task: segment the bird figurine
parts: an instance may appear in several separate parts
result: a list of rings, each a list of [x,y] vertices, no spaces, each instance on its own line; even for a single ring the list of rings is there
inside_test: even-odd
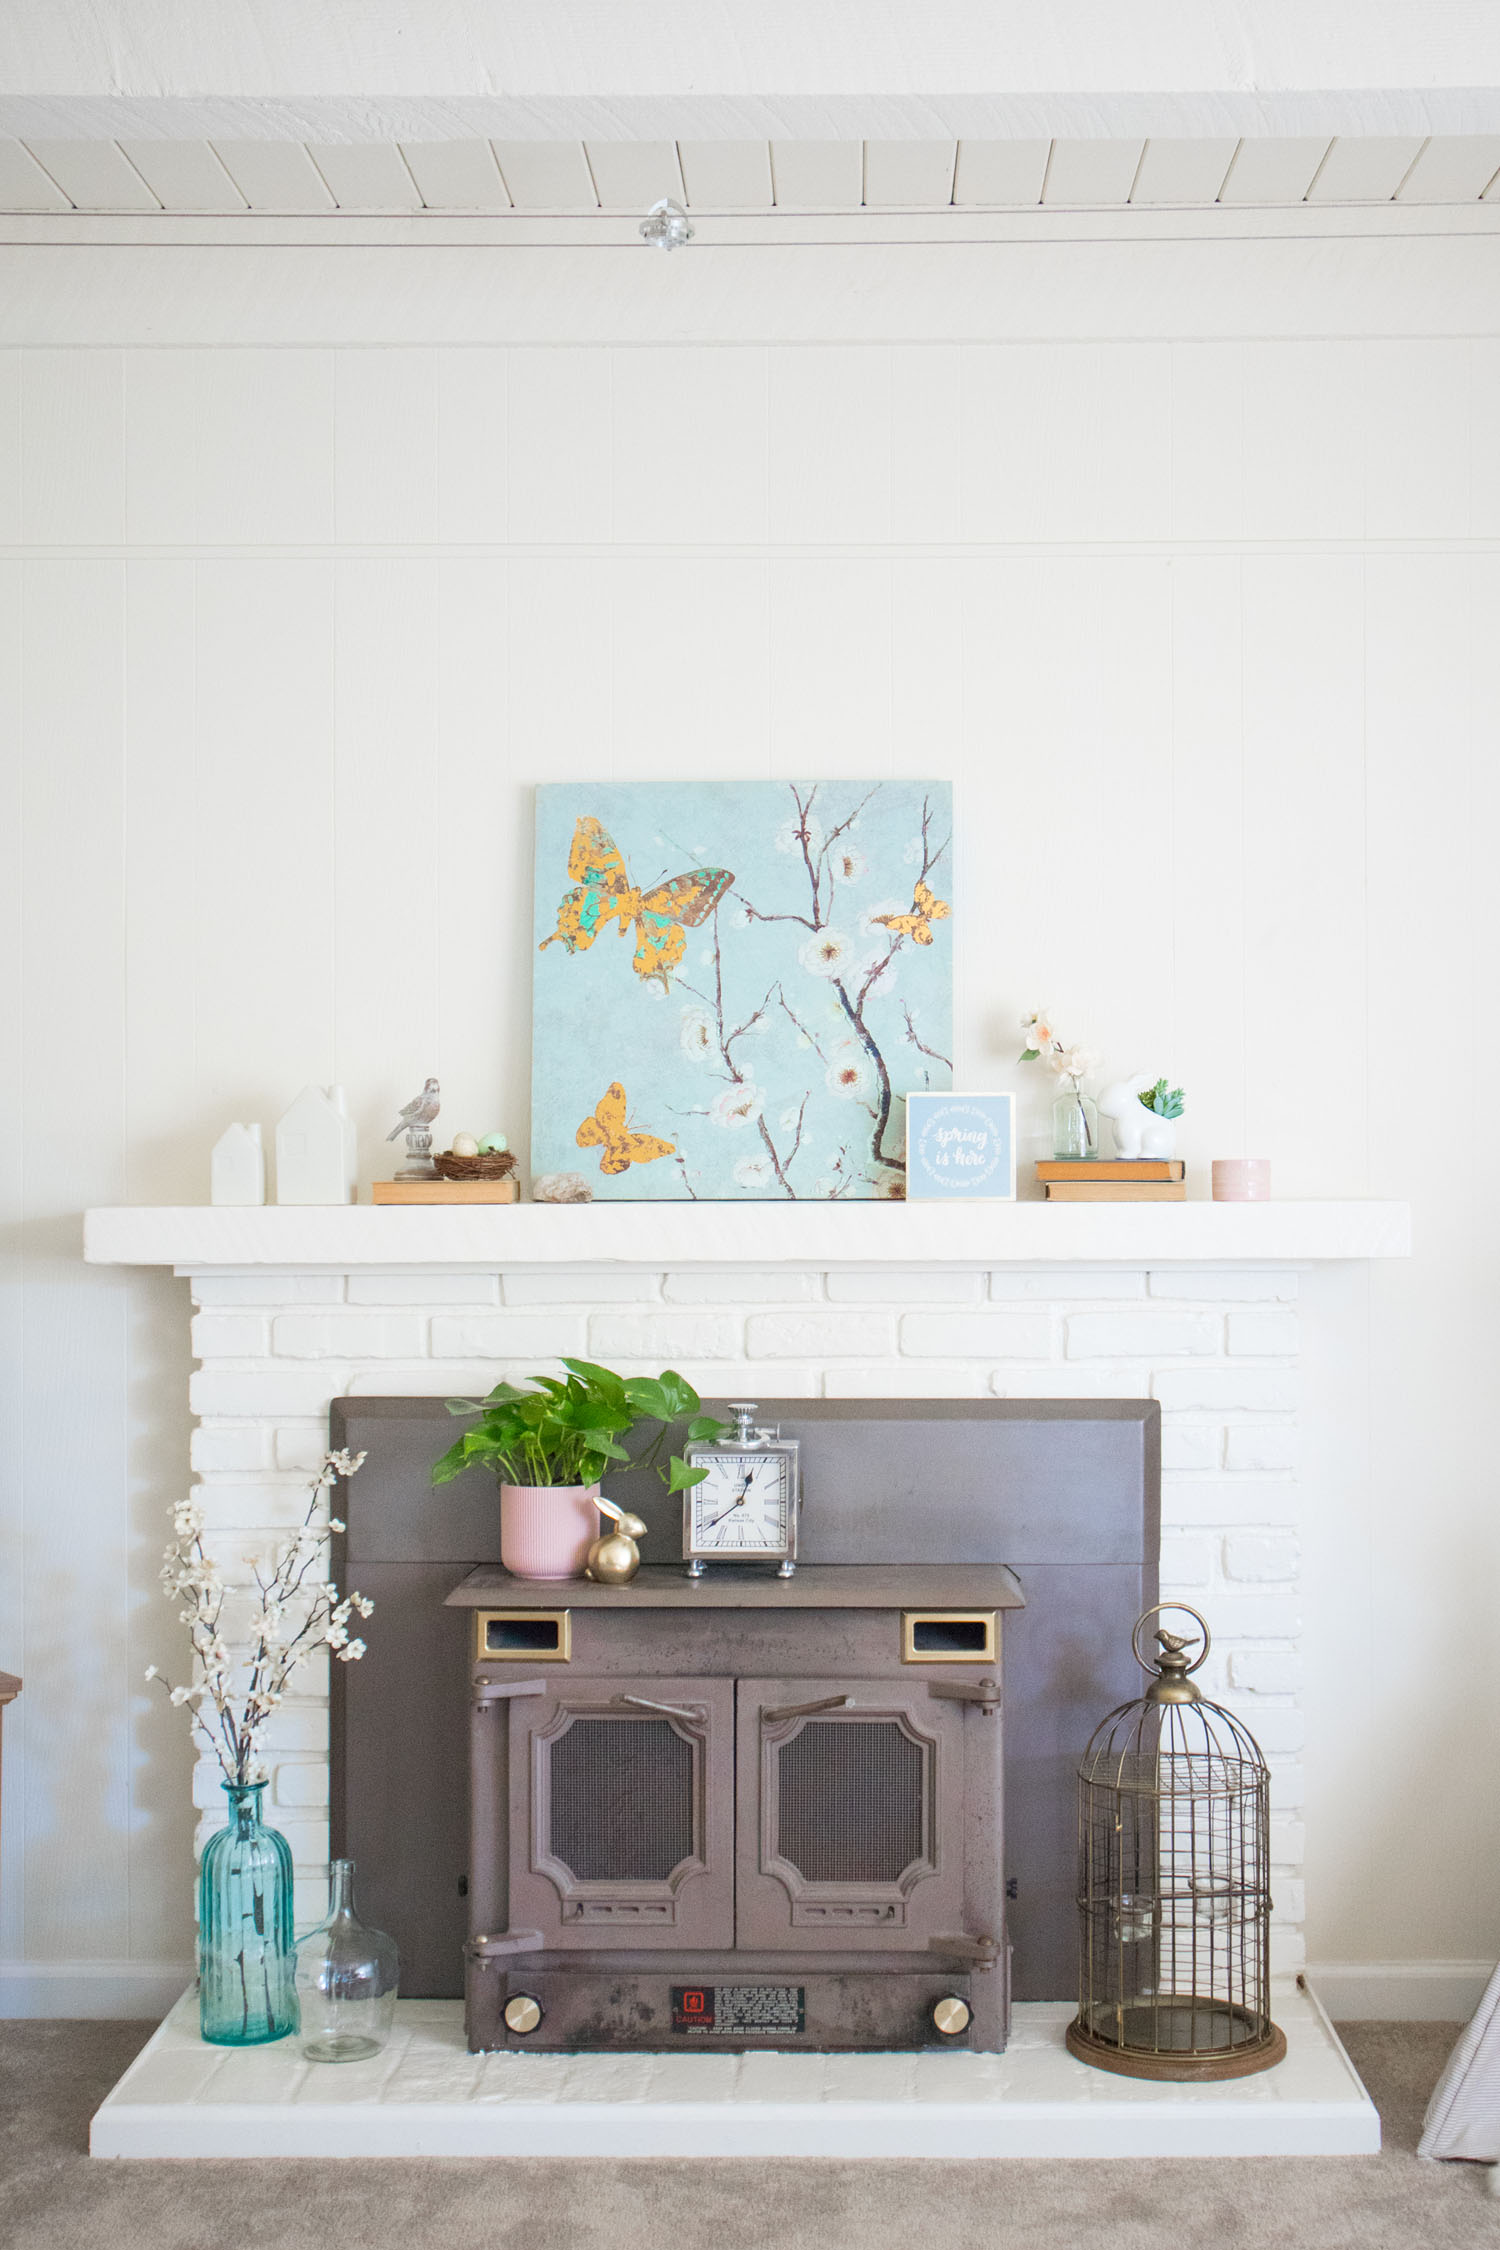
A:
[[[387,1141],[393,1141],[402,1134],[406,1133],[406,1162],[396,1177],[410,1179],[429,1179],[437,1176],[432,1159],[432,1135],[430,1129],[440,1110],[440,1091],[438,1078],[428,1077],[420,1094],[402,1108],[396,1124],[387,1136]]]
[[[387,1141],[393,1141],[402,1133],[411,1129],[429,1126],[437,1117],[440,1107],[439,1081],[434,1077],[428,1077],[420,1094],[402,1108],[397,1123],[387,1136]]]

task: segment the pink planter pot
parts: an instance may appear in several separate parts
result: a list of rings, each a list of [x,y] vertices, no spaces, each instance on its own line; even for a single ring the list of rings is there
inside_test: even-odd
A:
[[[501,1562],[517,1577],[541,1581],[564,1581],[583,1577],[588,1547],[600,1533],[600,1517],[595,1504],[599,1487],[520,1487],[501,1483]]]

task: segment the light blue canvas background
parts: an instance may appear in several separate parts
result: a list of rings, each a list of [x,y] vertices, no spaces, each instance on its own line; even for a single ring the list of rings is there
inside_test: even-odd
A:
[[[952,905],[951,786],[901,781],[554,784],[536,790],[532,1172],[581,1172],[599,1199],[869,1198],[899,1192],[903,1169],[876,1161],[873,1145],[880,1076],[838,993],[855,1003],[873,968],[892,956],[863,999],[863,1020],[890,1077],[893,1105],[880,1142],[884,1155],[904,1159],[904,1097],[909,1090],[951,1084],[953,916],[932,920],[929,946],[885,930],[873,916],[910,913],[926,850],[929,889]],[[556,928],[575,825],[582,816],[598,818],[623,853],[630,882],[644,891],[695,868],[726,868],[735,877],[714,918],[686,931],[686,951],[666,990],[634,973],[635,935],[610,924],[587,951],[542,944]],[[676,1153],[610,1177],[575,1136],[614,1080],[625,1086],[630,1129],[672,1141]],[[816,931],[794,787],[808,804],[813,859],[847,820],[825,859]]]
[[[1010,1199],[1015,1194],[1014,1097],[1008,1093],[966,1095],[920,1094],[910,1104],[908,1114],[908,1194],[913,1200]]]

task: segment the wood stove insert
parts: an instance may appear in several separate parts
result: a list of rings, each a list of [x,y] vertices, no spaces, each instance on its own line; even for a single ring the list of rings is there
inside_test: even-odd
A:
[[[1004,2047],[1009,1986],[1004,1894],[1002,1626],[1023,1596],[1006,1568],[913,1566],[804,1568],[791,1582],[746,1568],[690,1583],[678,1568],[646,1570],[627,1588],[530,1585],[492,1567],[474,1571],[446,1600],[472,1614],[470,1917],[466,1993],[471,2048],[663,2049]]]
[[[1026,1600],[1005,1616],[1006,1884],[1014,1998],[1071,2001],[1076,1995],[1076,1760],[1101,1712],[1139,1692],[1139,1673],[1128,1650],[1131,1625],[1158,1596],[1159,1409],[1152,1401],[762,1400],[762,1414],[801,1440],[806,1507],[796,1587],[813,1566],[1010,1568]],[[345,1398],[332,1403],[331,1443],[369,1454],[360,1475],[338,1490],[335,1573],[376,1600],[367,1656],[358,1666],[332,1666],[332,1851],[358,1861],[362,1911],[400,1944],[403,1992],[414,1998],[462,1994],[470,1919],[469,1716],[474,1665],[473,1613],[445,1600],[476,1568],[499,1562],[495,1481],[477,1471],[434,1491],[428,1475],[455,1427],[440,1398]],[[579,1626],[578,1588],[558,1587],[541,1610],[497,1596],[490,1607],[525,1611],[495,1634],[527,1640],[525,1671],[542,1679],[560,1672],[560,1634]],[[611,1479],[611,1496],[651,1525],[645,1553],[658,1569],[679,1551],[681,1507],[647,1471]],[[975,1627],[959,1618],[911,1626],[915,1637],[960,1643],[948,1653],[964,1658]],[[784,1659],[766,1638],[747,1651],[739,1677],[780,1676]],[[837,1664],[821,1655],[808,1671],[823,1679]],[[757,1631],[765,1635],[780,1609],[758,1611]]]

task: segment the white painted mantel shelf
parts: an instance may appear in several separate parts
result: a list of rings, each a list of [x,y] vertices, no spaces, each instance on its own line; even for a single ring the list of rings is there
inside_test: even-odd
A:
[[[142,1206],[91,1209],[84,1219],[85,1258],[95,1264],[169,1265],[182,1270],[392,1267],[504,1269],[561,1265],[666,1268],[712,1265],[825,1269],[1071,1264],[1294,1263],[1406,1256],[1411,1248],[1410,1206],[1393,1200],[1219,1203],[1072,1205],[733,1204],[653,1203],[471,1208]]]

